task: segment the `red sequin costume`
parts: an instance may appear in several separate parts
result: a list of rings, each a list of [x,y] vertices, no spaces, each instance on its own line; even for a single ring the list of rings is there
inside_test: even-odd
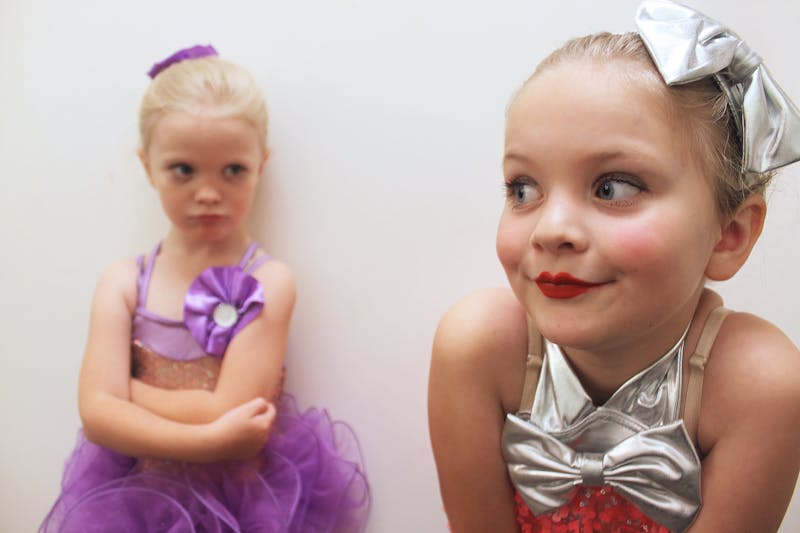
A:
[[[707,318],[695,352],[691,357],[686,400],[683,413],[681,407],[684,334],[669,352],[627,381],[600,408],[594,405],[570,366],[561,348],[544,339],[530,327],[528,367],[519,413],[508,415],[503,432],[503,453],[515,491],[516,519],[523,533],[669,532],[686,530],[700,511],[700,461],[693,444],[705,361],[721,324],[729,311],[719,307]]]
[[[606,486],[601,488],[593,487],[581,487],[570,503],[551,513],[535,516],[519,495],[515,492],[516,517],[522,533],[669,533],[668,529],[660,525],[645,515],[635,506],[617,494],[611,487]]]

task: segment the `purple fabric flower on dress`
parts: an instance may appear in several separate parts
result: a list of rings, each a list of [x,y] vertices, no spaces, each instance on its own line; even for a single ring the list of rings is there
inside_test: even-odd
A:
[[[264,304],[263,288],[260,282],[237,266],[210,267],[202,272],[192,283],[186,295],[184,309],[184,324],[206,353],[219,357],[223,356],[231,339],[260,313]]]

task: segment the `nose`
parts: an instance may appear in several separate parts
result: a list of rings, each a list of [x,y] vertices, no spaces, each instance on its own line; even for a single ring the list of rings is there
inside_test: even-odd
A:
[[[586,249],[588,242],[584,218],[585,212],[581,208],[580,201],[565,194],[554,194],[544,200],[543,204],[537,209],[537,219],[530,236],[530,242],[534,248],[552,253],[581,252]]]
[[[198,186],[197,190],[195,192],[195,201],[201,204],[208,205],[218,203],[221,199],[221,194],[218,188],[208,180],[203,180]]]

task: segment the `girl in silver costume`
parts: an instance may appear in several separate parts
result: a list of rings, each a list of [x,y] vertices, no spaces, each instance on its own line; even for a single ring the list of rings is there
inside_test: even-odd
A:
[[[760,234],[766,212],[763,192],[776,169],[800,159],[800,115],[755,54],[733,32],[690,8],[664,0],[646,0],[637,11],[637,34],[597,34],[571,41],[545,59],[515,97],[508,109],[503,167],[507,198],[497,234],[497,252],[512,288],[480,291],[457,303],[442,319],[434,341],[429,388],[430,432],[446,511],[453,531],[621,531],[776,532],[790,500],[800,468],[800,353],[783,332],[760,317],[725,309],[719,296],[705,287],[706,281],[728,280],[743,266]]]

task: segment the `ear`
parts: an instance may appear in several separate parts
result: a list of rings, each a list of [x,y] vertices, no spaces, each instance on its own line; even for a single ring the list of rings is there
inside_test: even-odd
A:
[[[143,166],[151,186],[154,186],[153,178],[152,177],[149,159],[148,159],[144,150],[140,148],[137,150],[137,154]]]
[[[257,176],[262,176],[264,169],[265,165],[271,154],[270,150],[268,148],[264,148],[264,154],[262,159],[258,167],[258,172]]]
[[[763,228],[766,212],[766,204],[764,199],[761,195],[753,194],[743,201],[734,213],[723,223],[720,239],[715,246],[705,272],[708,278],[715,281],[721,281],[729,279],[740,269],[747,259]]]

